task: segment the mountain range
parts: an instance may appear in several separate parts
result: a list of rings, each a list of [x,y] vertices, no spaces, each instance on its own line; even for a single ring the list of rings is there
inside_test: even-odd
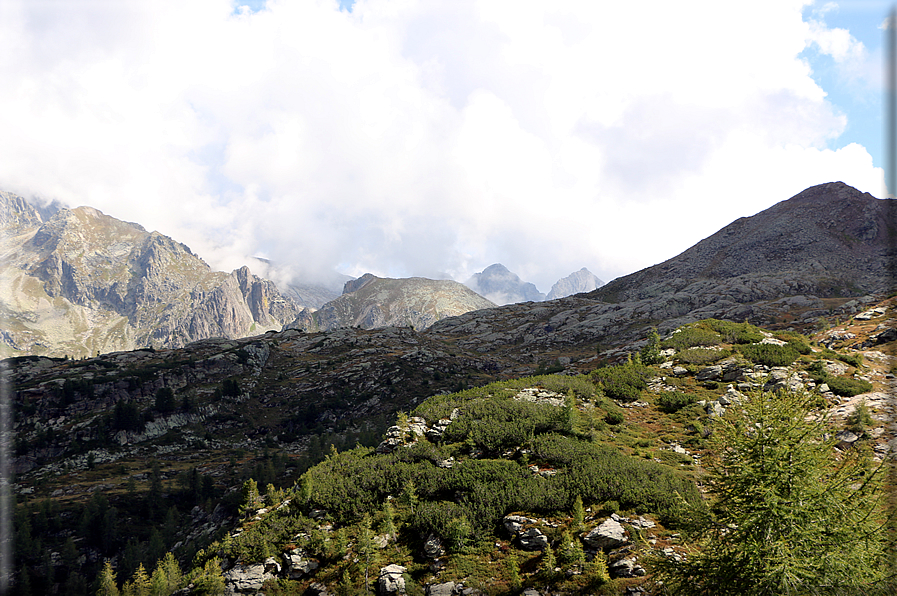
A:
[[[148,347],[181,347],[191,342],[212,337],[238,338],[264,331],[291,328],[315,331],[355,325],[364,328],[405,325],[421,330],[441,319],[496,305],[454,281],[413,278],[394,280],[364,276],[358,280],[334,274],[332,283],[321,285],[292,280],[280,286],[252,274],[246,266],[227,274],[214,271],[186,246],[157,232],[149,233],[139,224],[120,221],[89,207],[66,209],[57,204],[39,208],[9,192],[0,192],[0,231],[2,235],[0,314],[5,322],[0,339],[0,355],[36,354],[81,357],[97,353]],[[498,264],[473,277],[508,300],[542,299],[546,297]],[[556,283],[552,296],[591,290],[601,282],[584,269]],[[278,274],[276,265],[260,258],[255,266]],[[345,284],[342,294],[334,286],[339,280]]]
[[[492,306],[459,283],[366,276],[345,283],[342,295],[315,311],[271,307],[275,289],[243,269],[228,274],[212,272],[183,245],[87,208],[57,211],[47,219],[8,194],[0,219],[5,236],[3,286],[59,309],[61,322],[74,311],[86,319],[100,305],[151,339],[149,322],[156,306],[173,330],[180,321],[207,320],[208,294],[216,294],[233,309],[253,313],[258,333],[247,337],[212,337],[177,346],[107,352],[77,361],[30,354],[6,360],[13,386],[17,519],[17,578],[29,578],[35,593],[87,593],[87,583],[109,559],[124,578],[171,550],[187,569],[194,562],[228,578],[229,589],[255,594],[267,578],[296,593],[332,594],[338,589],[368,589],[366,559],[407,565],[408,577],[434,593],[484,594],[489,581],[511,583],[513,564],[528,589],[544,589],[541,548],[566,549],[561,528],[573,528],[571,473],[613,460],[610,474],[585,496],[585,530],[573,532],[596,555],[604,548],[619,592],[638,583],[635,563],[654,546],[671,556],[685,551],[673,518],[657,515],[657,499],[672,499],[674,488],[700,498],[695,484],[715,415],[768,375],[770,387],[802,386],[815,392],[840,422],[861,402],[821,388],[873,382],[881,392],[865,394],[876,410],[869,446],[877,458],[897,449],[884,418],[894,368],[883,350],[892,345],[894,293],[894,205],[837,182],[815,186],[754,216],[734,222],[680,255],[592,290],[548,301]],[[584,539],[608,519],[627,528],[611,551]],[[45,328],[9,306],[10,289],[2,302],[18,327],[3,330],[15,339]],[[641,384],[629,398],[617,397],[613,371],[634,371]],[[652,327],[663,337],[664,358],[646,367],[633,355],[651,347]],[[790,364],[774,367],[750,360],[766,353],[769,342],[794,356]],[[440,319],[442,293],[475,309]],[[404,525],[399,542],[389,536],[389,503]],[[186,301],[193,293],[185,279],[208,284],[206,300]],[[463,515],[482,534],[459,542]],[[575,583],[583,572],[564,562],[565,580]],[[268,494],[265,508],[253,495],[251,479]],[[184,595],[199,591],[203,575],[194,573]],[[695,348],[710,338],[720,349]]]

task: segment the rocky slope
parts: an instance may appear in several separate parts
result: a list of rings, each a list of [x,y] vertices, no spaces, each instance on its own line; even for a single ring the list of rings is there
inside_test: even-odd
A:
[[[552,287],[545,300],[552,300],[580,293],[589,292],[594,290],[604,285],[604,282],[588,270],[584,266],[581,270],[574,272],[567,276],[557,281]]]
[[[439,320],[472,311],[494,307],[495,305],[459,283],[448,280],[431,280],[423,278],[407,278],[401,279],[379,278],[369,273],[355,280],[346,282],[343,295],[329,302],[316,311],[305,309],[295,320],[284,327],[308,331],[324,331],[346,327],[356,327],[368,329],[396,326],[424,330]]]
[[[257,278],[245,267],[231,273],[215,272],[187,247],[157,232],[150,233],[137,224],[120,221],[89,207],[57,210],[47,221],[23,199],[9,193],[0,193],[0,257],[0,314],[4,322],[0,351],[3,355],[32,354],[81,356],[140,347],[177,347],[208,336],[239,337],[267,329],[279,329],[298,314],[299,309],[269,281]]]
[[[510,271],[504,266],[498,263],[489,266],[481,272],[474,275],[464,284],[478,294],[499,305],[503,305],[522,302],[537,302],[545,300],[545,295],[539,291],[534,284],[522,281],[517,274]]]
[[[559,353],[590,343],[601,349],[641,339],[651,325],[665,332],[683,324],[710,317],[769,325],[808,327],[820,318],[854,312],[875,293],[882,294],[894,288],[895,246],[894,217],[897,201],[876,199],[838,181],[813,187],[754,216],[742,218],[670,260],[613,281],[592,292],[538,304],[517,304],[449,319],[433,326],[428,332],[444,338],[456,338],[460,345],[486,353]]]

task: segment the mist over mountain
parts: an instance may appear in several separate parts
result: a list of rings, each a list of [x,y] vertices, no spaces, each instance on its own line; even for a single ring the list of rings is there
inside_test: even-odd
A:
[[[534,284],[522,281],[518,275],[508,270],[504,265],[496,263],[479,272],[463,283],[475,292],[496,304],[503,305],[521,302],[537,302],[545,300],[545,294],[539,292]]]
[[[561,298],[575,294],[592,291],[604,285],[604,282],[588,270],[584,266],[581,270],[574,272],[567,276],[557,281],[552,287],[545,300],[551,300]]]

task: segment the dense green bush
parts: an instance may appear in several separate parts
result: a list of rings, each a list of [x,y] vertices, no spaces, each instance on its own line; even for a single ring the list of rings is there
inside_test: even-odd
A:
[[[799,354],[795,348],[789,345],[782,346],[771,344],[751,344],[738,346],[738,349],[745,358],[755,363],[770,366],[788,366],[798,358]]]
[[[461,409],[462,415],[450,424],[443,435],[443,440],[448,443],[467,441],[471,441],[478,447],[488,453],[493,453],[523,444],[536,433],[558,430],[564,430],[563,409],[555,406],[518,400],[493,398],[473,400],[464,404]]]
[[[832,392],[839,396],[850,397],[873,390],[872,384],[867,381],[859,379],[854,379],[830,375],[824,380]]]
[[[610,411],[605,415],[604,420],[607,424],[613,425],[617,425],[622,423],[625,419],[624,415],[620,412],[616,411]]]
[[[688,326],[690,327],[683,327],[677,330],[661,344],[663,348],[673,348],[679,351],[696,346],[708,346],[719,345],[722,341],[722,337],[715,331],[701,327]]]
[[[676,412],[680,409],[697,401],[695,396],[676,391],[665,391],[658,396],[656,403],[659,408],[665,412],[670,413]]]
[[[714,319],[707,319],[699,323],[705,323],[712,329],[721,335],[724,342],[736,344],[748,344],[760,342],[763,338],[761,331],[756,327],[746,322],[740,323],[736,323],[729,321]]]
[[[654,374],[649,367],[631,361],[622,364],[604,367],[597,369],[591,373],[592,377],[603,389],[606,396],[624,401],[634,401],[638,399],[642,390],[647,387],[646,378]]]
[[[679,361],[685,364],[703,365],[715,362],[731,354],[728,350],[722,350],[706,348],[689,348],[679,352],[676,357]]]

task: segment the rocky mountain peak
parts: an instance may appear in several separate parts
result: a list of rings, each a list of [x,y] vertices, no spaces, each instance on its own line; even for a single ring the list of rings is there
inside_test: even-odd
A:
[[[370,273],[366,273],[357,279],[347,281],[344,285],[343,294],[349,294],[355,292],[376,279],[380,279]]]
[[[488,267],[481,272],[474,275],[464,283],[475,292],[496,304],[501,305],[522,302],[536,302],[545,300],[545,294],[539,292],[534,284],[522,281],[518,275],[507,269],[504,265],[497,263]]]
[[[547,296],[546,300],[552,300],[569,296],[575,294],[592,291],[604,285],[604,282],[584,267],[580,270],[572,273],[556,282]]]
[[[61,209],[46,221],[20,197],[4,192],[0,198],[0,214],[7,229],[16,229],[16,235],[5,239],[7,257],[0,268],[1,302],[5,311],[5,333],[0,341],[0,352],[7,354],[85,355],[144,346],[177,347],[205,337],[242,337],[261,327],[278,329],[296,316],[300,309],[282,296],[271,282],[257,278],[245,267],[231,274],[214,271],[186,246],[158,232],[147,233],[142,227],[115,219],[91,207]]]

